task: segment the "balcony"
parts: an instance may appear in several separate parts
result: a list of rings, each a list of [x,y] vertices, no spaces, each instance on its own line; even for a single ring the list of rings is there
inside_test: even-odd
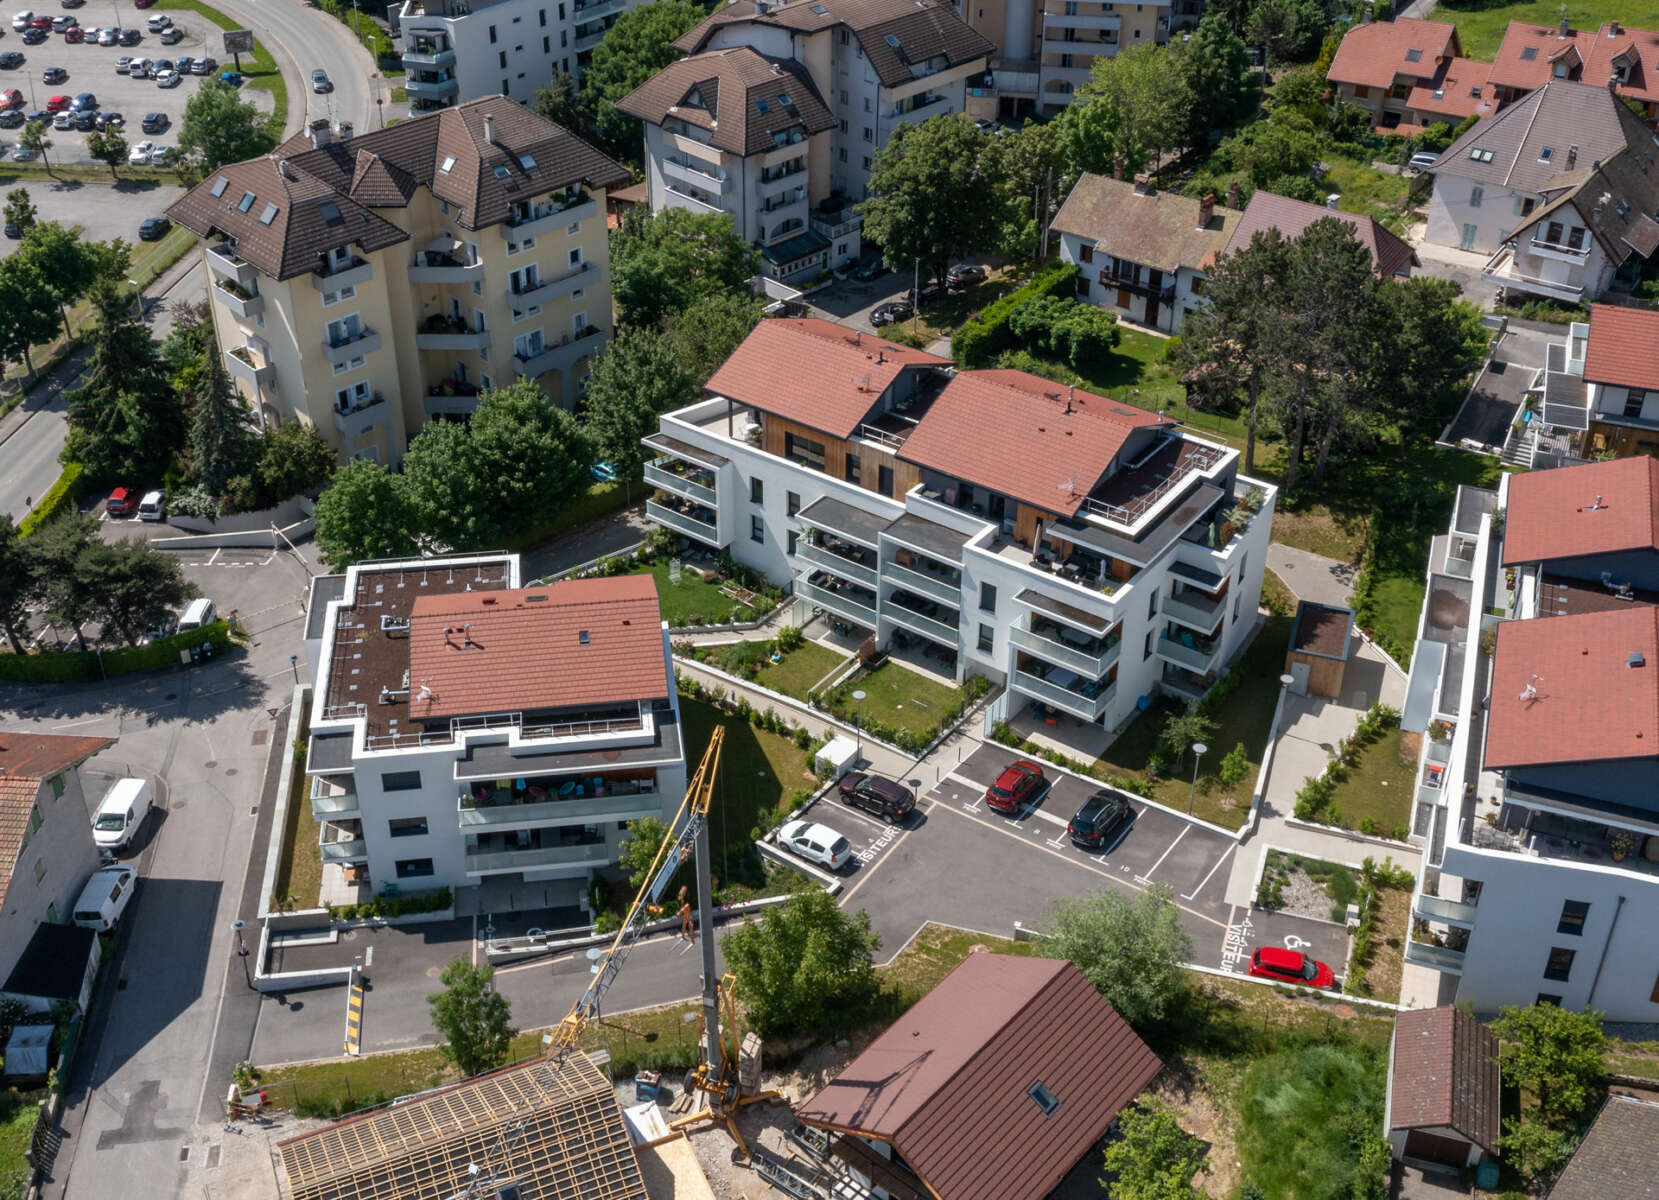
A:
[[[1041,78],[1044,92],[1074,92],[1090,81],[1093,72],[1089,67],[1064,67],[1044,65],[1041,69]],[[1060,88],[1053,87],[1057,83],[1068,85]]]
[[[1465,951],[1423,943],[1411,938],[1406,943],[1404,950],[1404,958],[1406,962],[1445,972],[1461,973],[1465,958]]]
[[[719,539],[715,511],[691,501],[665,497],[646,501],[646,516],[665,528],[719,548],[723,544]]]
[[[1476,905],[1458,902],[1437,896],[1424,894],[1418,896],[1413,908],[1413,915],[1428,920],[1443,922],[1470,929],[1474,926],[1478,911]]]
[[[1090,16],[1074,15],[1045,11],[1043,15],[1043,25],[1045,30],[1052,28],[1067,28],[1097,30],[1118,30],[1121,26],[1121,17],[1114,15],[1094,15]]]
[[[516,354],[513,359],[514,370],[521,376],[534,378],[552,370],[568,371],[582,359],[598,351],[604,346],[605,332],[597,327],[589,326],[578,336],[565,335],[567,340],[556,346],[548,347],[537,354],[527,357]]]
[[[929,638],[954,650],[961,643],[958,626],[931,615],[912,605],[927,604],[937,610],[937,606],[916,597],[906,601],[899,598],[907,593],[897,591],[892,593],[882,607],[882,615],[901,627]]]
[[[646,464],[644,470],[644,481],[683,498],[715,508],[718,502],[715,473],[706,468],[671,456],[664,456]]]
[[[560,866],[572,867],[584,870],[604,867],[613,860],[604,841],[594,843],[511,850],[468,849],[465,854],[465,869],[468,875],[478,876]]]
[[[1504,244],[1492,257],[1482,269],[1482,280],[1493,285],[1562,300],[1576,304],[1583,298],[1583,286],[1565,281],[1546,280],[1526,275],[1518,270],[1512,245]]]
[[[469,390],[451,389],[429,392],[423,398],[423,407],[426,416],[470,416],[477,408],[479,396],[478,389],[474,387]]]
[[[905,566],[895,560],[883,567],[883,574],[888,580],[909,590],[959,609],[962,601],[960,573],[954,571],[947,575],[919,566]],[[951,575],[956,577],[953,583]]]
[[[1167,303],[1173,301],[1175,288],[1173,276],[1166,283],[1160,275],[1160,281],[1155,285],[1150,281],[1150,277],[1143,278],[1137,273],[1115,273],[1104,268],[1097,275],[1099,283],[1108,288],[1119,288],[1135,294],[1155,298]]]
[[[458,93],[458,78],[445,71],[429,76],[410,74],[405,75],[405,88],[411,101],[439,102],[456,97]]]
[[[522,204],[510,214],[507,220],[501,227],[503,237],[510,243],[521,242],[529,238],[563,229],[571,224],[590,219],[597,215],[597,202],[584,190],[572,195],[538,205]]]
[[[207,247],[206,258],[211,273],[219,277],[232,280],[250,293],[255,286],[256,269],[237,255],[229,243],[218,243]]]
[[[246,320],[258,315],[264,311],[264,297],[244,287],[228,276],[214,278],[213,296],[220,304],[239,318]]]
[[[274,378],[274,369],[270,364],[255,356],[247,347],[235,347],[224,352],[225,367],[232,378],[241,380],[257,390],[270,385]]]
[[[418,326],[415,338],[416,349],[441,351],[468,350],[476,351],[488,347],[491,341],[489,331],[472,329],[460,318],[434,314]]]
[[[941,95],[926,97],[918,96],[914,98],[917,102],[912,107],[901,110],[896,109],[889,114],[890,119],[899,122],[919,123],[946,111],[949,103],[948,97]]]
[[[332,409],[333,422],[337,430],[348,440],[354,439],[385,423],[389,414],[389,407],[383,396],[375,392],[371,398],[345,410],[337,406]]]
[[[456,56],[454,49],[446,47],[442,48],[433,43],[422,43],[417,41],[405,49],[402,60],[406,73],[423,70],[435,72],[455,66]]]
[[[520,802],[479,803],[474,793],[462,792],[457,801],[458,826],[463,832],[490,829],[504,830],[538,826],[627,820],[661,816],[662,797],[659,792],[652,788],[647,790],[616,792],[608,795]]]
[[[334,819],[325,819],[319,826],[319,847],[323,863],[343,864],[367,862],[366,842],[361,835],[360,820],[343,820],[337,824]],[[353,829],[346,826],[358,826]]]
[[[723,191],[727,176],[721,168],[691,158],[671,155],[664,157],[660,163],[665,176],[679,179],[701,188],[710,188],[717,192]]]
[[[1176,593],[1167,591],[1160,602],[1160,611],[1166,616],[1205,634],[1213,633],[1225,615],[1226,605],[1226,595],[1214,598],[1207,597],[1196,588]]]
[[[333,366],[339,367],[347,363],[353,358],[373,353],[381,348],[381,337],[378,332],[367,328],[361,328],[341,334],[338,338],[326,337],[321,345],[324,356]]]
[[[667,206],[681,208],[700,213],[722,213],[726,211],[719,202],[686,190],[684,186],[669,184],[664,188],[664,201]]]
[[[1541,238],[1535,237],[1530,240],[1529,247],[1533,254],[1546,258],[1578,265],[1585,263],[1589,256],[1591,246],[1587,236],[1583,246],[1576,248],[1566,244],[1551,242]]]
[[[816,207],[811,214],[809,223],[811,228],[822,236],[834,240],[860,230],[862,226],[862,218],[850,205],[828,211]]]
[[[567,273],[550,280],[538,280],[533,284],[528,285],[510,279],[509,284],[510,299],[515,312],[522,312],[530,308],[553,302],[571,296],[574,292],[590,286],[597,286],[600,281],[600,270],[592,263],[585,262]]]
[[[812,576],[796,578],[795,596],[873,631],[877,623],[874,592],[851,584],[835,587],[819,572],[814,572]],[[820,582],[811,582],[815,577]]]
[[[463,255],[428,250],[418,253],[409,271],[409,281],[414,283],[451,284],[468,284],[483,279],[484,267],[482,261],[468,261]]]
[[[1039,628],[1010,630],[1010,637],[1016,647],[1047,662],[1077,671],[1087,678],[1101,678],[1118,658],[1120,637],[1115,633],[1109,635],[1101,647],[1099,639],[1084,637],[1055,623],[1047,623]]]
[[[1160,657],[1199,675],[1208,675],[1218,666],[1220,655],[1219,642],[1206,647],[1204,640],[1184,633],[1177,639],[1166,632],[1160,634],[1157,643],[1157,651]]]
[[[796,545],[795,557],[800,562],[821,568],[840,578],[874,589],[878,580],[877,571],[855,555],[860,555],[873,561],[874,556],[868,552],[859,552],[848,546],[845,553],[826,544],[819,544],[801,538]]]
[[[575,51],[579,54],[594,50],[603,40],[609,29],[602,28],[583,34],[579,34],[574,40]]]
[[[355,287],[367,282],[372,278],[372,266],[363,258],[353,257],[336,265],[326,264],[314,269],[311,275],[312,286],[320,293],[334,292],[349,286]]]
[[[763,199],[793,187],[804,187],[806,182],[806,169],[804,165],[797,165],[781,171],[766,173],[755,180],[754,191],[757,197]]]
[[[330,777],[318,776],[313,778],[310,791],[310,802],[313,819],[320,821],[335,819],[343,820],[360,817],[360,805],[352,777]]]
[[[1022,668],[1013,672],[1010,677],[1011,686],[1016,691],[1090,722],[1097,721],[1110,705],[1115,695],[1115,681],[1100,686],[1094,683],[1079,684],[1077,676],[1063,668],[1053,670],[1044,678]],[[1074,689],[1078,687],[1093,689],[1093,695]]]
[[[630,0],[590,0],[585,4],[579,4],[574,7],[573,20],[578,23],[589,22],[613,13],[622,12],[627,6]]]

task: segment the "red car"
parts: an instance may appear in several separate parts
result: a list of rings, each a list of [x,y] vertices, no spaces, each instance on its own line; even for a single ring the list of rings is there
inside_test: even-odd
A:
[[[21,106],[23,102],[22,93],[16,88],[0,90],[0,108],[9,108]]]
[[[81,44],[84,40],[84,32],[82,28],[78,26],[72,26],[64,31],[64,40],[66,44]]]
[[[133,509],[134,497],[132,490],[126,487],[116,487],[106,501],[106,510],[109,515],[114,516],[130,515]]]
[[[71,96],[61,94],[50,97],[45,105],[45,111],[54,114],[68,109],[71,104]]]
[[[1009,765],[987,790],[985,798],[989,807],[1000,813],[1011,814],[1018,812],[1042,787],[1044,780],[1042,769],[1038,764],[1028,760],[1019,760]]]
[[[152,6],[155,2],[155,0],[134,0],[134,7],[140,9],[145,9]]]
[[[42,15],[33,17],[29,22],[27,27],[33,29],[38,29],[50,31],[52,26],[52,17]]]
[[[1335,989],[1336,983],[1334,973],[1328,965],[1296,951],[1268,946],[1253,951],[1248,972],[1251,976],[1316,988]]]

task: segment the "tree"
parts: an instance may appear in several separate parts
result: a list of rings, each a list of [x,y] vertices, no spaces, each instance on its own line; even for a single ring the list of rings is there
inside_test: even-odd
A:
[[[668,832],[661,821],[653,817],[644,817],[627,821],[627,839],[621,843],[618,855],[618,865],[629,873],[629,885],[637,891],[647,880],[651,866]]]
[[[1186,77],[1168,47],[1144,44],[1125,50],[1111,58],[1096,56],[1090,77],[1060,118],[1061,132],[1071,163],[1077,170],[1111,174],[1119,165],[1127,176],[1149,168],[1156,172],[1163,151],[1178,144],[1186,132],[1186,115],[1192,99],[1186,94]]]
[[[71,627],[82,650],[87,649],[83,626],[96,617],[94,598],[77,586],[76,566],[82,555],[98,542],[96,517],[76,512],[63,514],[36,529],[27,541],[27,548],[39,586],[39,596],[45,603],[45,615],[50,623]]]
[[[332,476],[337,466],[337,453],[324,437],[312,426],[293,420],[267,426],[261,440],[255,471],[262,503],[272,504],[324,486]]]
[[[1178,768],[1184,768],[1185,755],[1195,743],[1206,743],[1215,736],[1217,725],[1214,719],[1202,709],[1198,701],[1191,701],[1170,715],[1162,729],[1159,749],[1166,759],[1171,756],[1175,757]]]
[[[31,346],[50,341],[57,332],[60,315],[37,265],[28,256],[15,253],[0,261],[0,312],[5,312],[8,318],[0,324],[0,356],[7,361],[23,361],[33,377]]]
[[[102,243],[82,240],[76,232],[54,221],[36,223],[28,231],[14,256],[21,255],[37,267],[45,286],[43,300],[48,300],[58,308],[66,337],[72,335],[67,313],[68,306],[86,294],[95,280],[106,275],[124,276],[128,260],[122,256],[121,242],[105,248]]]
[[[49,174],[51,173],[51,164],[47,153],[54,143],[48,133],[48,127],[45,121],[33,121],[26,124],[19,136],[19,148],[33,151],[41,156]]]
[[[147,540],[134,538],[110,543],[95,539],[82,548],[75,562],[73,586],[85,598],[93,618],[100,622],[106,642],[113,633],[126,645],[135,645],[144,632],[161,624],[173,612],[198,593],[196,587],[185,579],[176,557],[152,547]]]
[[[1463,392],[1462,381],[1480,366],[1485,356],[1489,339],[1479,307],[1461,299],[1461,285],[1454,281],[1425,275],[1385,282],[1379,293],[1393,331],[1384,343],[1379,378],[1374,381],[1380,395],[1393,401],[1392,411],[1401,421],[1443,427],[1440,413]]]
[[[537,114],[557,124],[585,140],[593,139],[594,133],[595,113],[591,96],[583,90],[572,75],[562,71],[555,71],[548,87],[537,91],[533,97],[532,108]]]
[[[670,315],[666,331],[682,367],[694,384],[693,395],[699,390],[762,319],[760,299],[746,291],[734,290],[701,297],[682,311]]]
[[[1003,132],[985,141],[983,171],[985,177],[995,182],[1000,208],[997,218],[1001,225],[996,247],[1005,254],[1031,257],[1039,255],[1038,238],[1042,228],[1050,221],[1075,179],[1067,158],[1065,145],[1058,122],[1032,122],[1016,132]]]
[[[628,325],[655,325],[707,296],[746,289],[747,280],[760,270],[759,253],[741,238],[729,216],[722,213],[696,213],[672,207],[653,215],[637,204],[626,213],[621,226],[611,237],[612,292]]]
[[[335,473],[331,484],[318,498],[315,515],[317,544],[330,568],[338,571],[359,560],[404,556],[417,550],[414,532],[416,525],[405,477],[393,474],[373,459],[351,459]]]
[[[1249,773],[1249,764],[1246,748],[1243,742],[1240,742],[1222,758],[1219,769],[1219,776],[1223,786],[1227,788],[1229,795],[1233,794],[1239,785],[1245,781]]]
[[[590,443],[571,413],[551,403],[533,379],[519,378],[509,386],[482,393],[467,429],[476,462],[490,464],[488,489],[498,510],[497,536],[506,536],[545,522],[564,509],[592,482],[588,471],[594,460]]]
[[[9,513],[0,513],[0,631],[4,632],[15,653],[22,654],[27,651],[23,639],[28,631],[29,609],[38,592],[38,584],[32,568],[32,561],[21,536]]]
[[[9,226],[15,225],[25,234],[37,223],[39,215],[27,189],[19,187],[6,193],[4,203],[4,223]]]
[[[1107,1144],[1104,1154],[1106,1168],[1115,1178],[1100,1181],[1114,1200],[1193,1200],[1200,1195],[1190,1180],[1202,1165],[1206,1150],[1203,1141],[1182,1129],[1176,1115],[1168,1105],[1156,1100],[1141,1100],[1120,1112],[1118,1135]]]
[[[212,496],[223,495],[230,478],[247,470],[257,443],[250,424],[250,413],[229,378],[215,349],[210,348],[203,358],[203,366],[190,417],[190,436],[191,466],[197,483]]]
[[[508,998],[492,989],[494,967],[488,964],[473,966],[466,958],[456,957],[445,968],[440,979],[446,991],[426,996],[434,1027],[445,1039],[440,1051],[468,1077],[504,1064],[514,1035]]]
[[[760,921],[741,926],[723,938],[720,946],[737,977],[737,985],[752,1026],[764,1036],[782,1036],[810,1030],[821,1033],[854,1025],[866,1018],[881,988],[873,967],[873,954],[880,946],[880,937],[872,929],[868,912],[846,913],[828,893],[813,889],[795,894],[782,904],[769,909]]]
[[[1318,50],[1328,23],[1323,9],[1318,0],[1256,0],[1242,34],[1249,45],[1265,48],[1269,63],[1305,61],[1312,58]]]
[[[1499,1143],[1506,1159],[1523,1178],[1533,1180],[1553,1175],[1570,1159],[1579,1139],[1576,1135],[1553,1127],[1531,1115],[1505,1117]]]
[[[1296,114],[1288,114],[1282,119],[1259,122],[1224,140],[1217,150],[1217,157],[1245,175],[1252,188],[1266,188],[1274,181],[1285,176],[1307,176],[1318,159],[1321,147],[1319,139],[1310,122]]]
[[[197,390],[209,355],[218,355],[217,342],[212,320],[210,302],[203,300],[170,301],[172,326],[160,346],[161,358],[175,390],[184,395],[193,395]]]
[[[128,160],[129,143],[118,129],[110,128],[105,130],[96,130],[88,134],[86,140],[87,150],[93,159],[104,163],[111,169],[112,179],[117,178],[117,168]]]
[[[637,473],[651,453],[640,439],[658,431],[658,415],[697,397],[700,383],[687,369],[672,336],[653,328],[630,328],[614,339],[604,353],[596,358],[590,371],[584,409],[585,424],[597,455],[625,477]]]
[[[995,185],[986,173],[985,136],[964,113],[937,116],[919,124],[901,124],[876,155],[864,201],[858,207],[864,218],[864,235],[884,248],[884,260],[890,268],[906,267],[918,259],[942,288],[951,262],[973,250],[989,246],[996,234],[987,232],[999,216]]]
[[[704,7],[686,0],[655,0],[621,14],[593,51],[591,63],[583,70],[582,84],[595,115],[595,128],[602,142],[617,156],[636,158],[642,135],[640,122],[615,108],[622,99],[682,55],[672,44],[706,16]]]
[[[1248,122],[1257,111],[1260,95],[1259,85],[1250,66],[1247,48],[1223,16],[1207,15],[1192,34],[1177,59],[1182,71],[1187,102],[1187,143],[1200,146],[1211,132],[1232,130]]]
[[[185,107],[178,138],[180,152],[192,166],[202,171],[259,156],[274,147],[276,141],[269,118],[241,96],[237,89],[216,80],[206,82],[190,96]]]
[[[1155,885],[1131,898],[1117,891],[1104,891],[1079,899],[1064,899],[1054,904],[1051,934],[1040,943],[1043,955],[1072,961],[1130,1025],[1142,1031],[1160,1022],[1185,985],[1181,965],[1193,956],[1193,940],[1182,926],[1168,886]]]
[[[1551,1004],[1538,1004],[1525,1008],[1505,1006],[1489,1027],[1500,1040],[1499,1059],[1503,1082],[1535,1097],[1538,1117],[1557,1128],[1578,1124],[1599,1101],[1606,1070],[1606,1038],[1602,1028],[1602,1014],[1591,1011],[1576,1012]]]

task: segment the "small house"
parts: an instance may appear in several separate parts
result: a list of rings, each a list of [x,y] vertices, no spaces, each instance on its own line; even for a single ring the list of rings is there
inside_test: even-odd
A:
[[[1501,1089],[1497,1037],[1473,1016],[1452,1006],[1402,1011],[1395,1025],[1386,1109],[1387,1135],[1394,1157],[1453,1168],[1472,1166],[1497,1153]]]
[[[1352,643],[1353,610],[1303,600],[1299,604],[1286,657],[1285,672],[1293,679],[1289,689],[1297,695],[1311,695],[1334,699],[1341,695]]]

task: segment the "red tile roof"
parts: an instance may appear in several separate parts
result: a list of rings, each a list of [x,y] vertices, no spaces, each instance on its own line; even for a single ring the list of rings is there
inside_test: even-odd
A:
[[[1583,71],[1584,81],[1603,85],[1614,77],[1615,60],[1622,61],[1627,67],[1626,79],[1618,87],[1620,94],[1634,97],[1647,102],[1659,101],[1659,33],[1622,27],[1615,33],[1611,25],[1603,25],[1596,36]]]
[[[1380,225],[1375,219],[1332,209],[1258,189],[1253,194],[1226,247],[1226,253],[1234,253],[1247,246],[1257,232],[1275,228],[1287,239],[1296,239],[1314,222],[1328,217],[1343,221],[1352,227],[1356,237],[1369,251],[1379,275],[1385,278],[1407,272],[1418,261],[1410,245]]]
[[[1403,1011],[1396,1020],[1390,1105],[1390,1130],[1450,1128],[1495,1154],[1499,1132],[1501,1089],[1497,1037],[1476,1018],[1451,1006]]]
[[[0,731],[0,776],[46,779],[76,765],[104,749],[115,744],[115,739],[90,736],[69,736],[21,731]]]
[[[1489,769],[1659,756],[1659,608],[1643,605],[1620,610],[1505,622],[1498,625],[1484,764]],[[1640,653],[1644,666],[1629,666],[1632,653]]]
[[[1570,30],[1564,38],[1558,27],[1522,21],[1510,21],[1488,75],[1491,84],[1531,91],[1541,86],[1553,77],[1553,64],[1558,56],[1569,50],[1575,51],[1581,61],[1586,58],[1596,35],[1588,31]],[[1530,49],[1532,57],[1525,57]]]
[[[1397,76],[1425,80],[1433,78],[1440,59],[1455,55],[1459,49],[1455,25],[1444,22],[1402,18],[1389,22],[1374,21],[1352,27],[1342,41],[1328,71],[1327,78],[1333,82],[1390,88]],[[1417,51],[1416,61],[1408,61],[1407,54]]]
[[[1454,56],[1442,63],[1431,80],[1413,87],[1406,103],[1411,109],[1447,118],[1449,123],[1457,124],[1470,115],[1491,116],[1498,108],[1495,88],[1488,83],[1491,63]]]
[[[1509,480],[1503,563],[1509,565],[1659,547],[1659,461],[1643,455],[1628,458],[1514,475]]]
[[[817,318],[763,320],[723,364],[707,384],[707,390],[838,438],[848,438],[906,366],[949,367],[951,361]]]
[[[631,575],[602,579],[565,581],[545,587],[422,596],[414,602],[410,635],[411,716],[417,720],[492,713],[591,707],[668,697],[669,685],[662,641],[660,609],[652,575]]]
[[[1600,304],[1591,308],[1590,328],[1585,357],[1584,378],[1589,382],[1644,389],[1659,390],[1659,312]]]
[[[1046,1195],[1092,1146],[1115,1116],[1159,1074],[1162,1064],[1072,963],[1057,960],[978,953],[971,954],[796,1113],[804,1124],[888,1140],[936,1195],[957,1200],[1035,1200]],[[1060,1104],[1046,1116],[1028,1091],[1040,1081]]]
[[[1072,516],[1108,470],[1134,430],[1171,423],[1154,413],[1079,389],[1071,389],[1023,371],[998,369],[961,372],[946,387],[898,452],[903,459],[1017,499],[1045,511]]]

